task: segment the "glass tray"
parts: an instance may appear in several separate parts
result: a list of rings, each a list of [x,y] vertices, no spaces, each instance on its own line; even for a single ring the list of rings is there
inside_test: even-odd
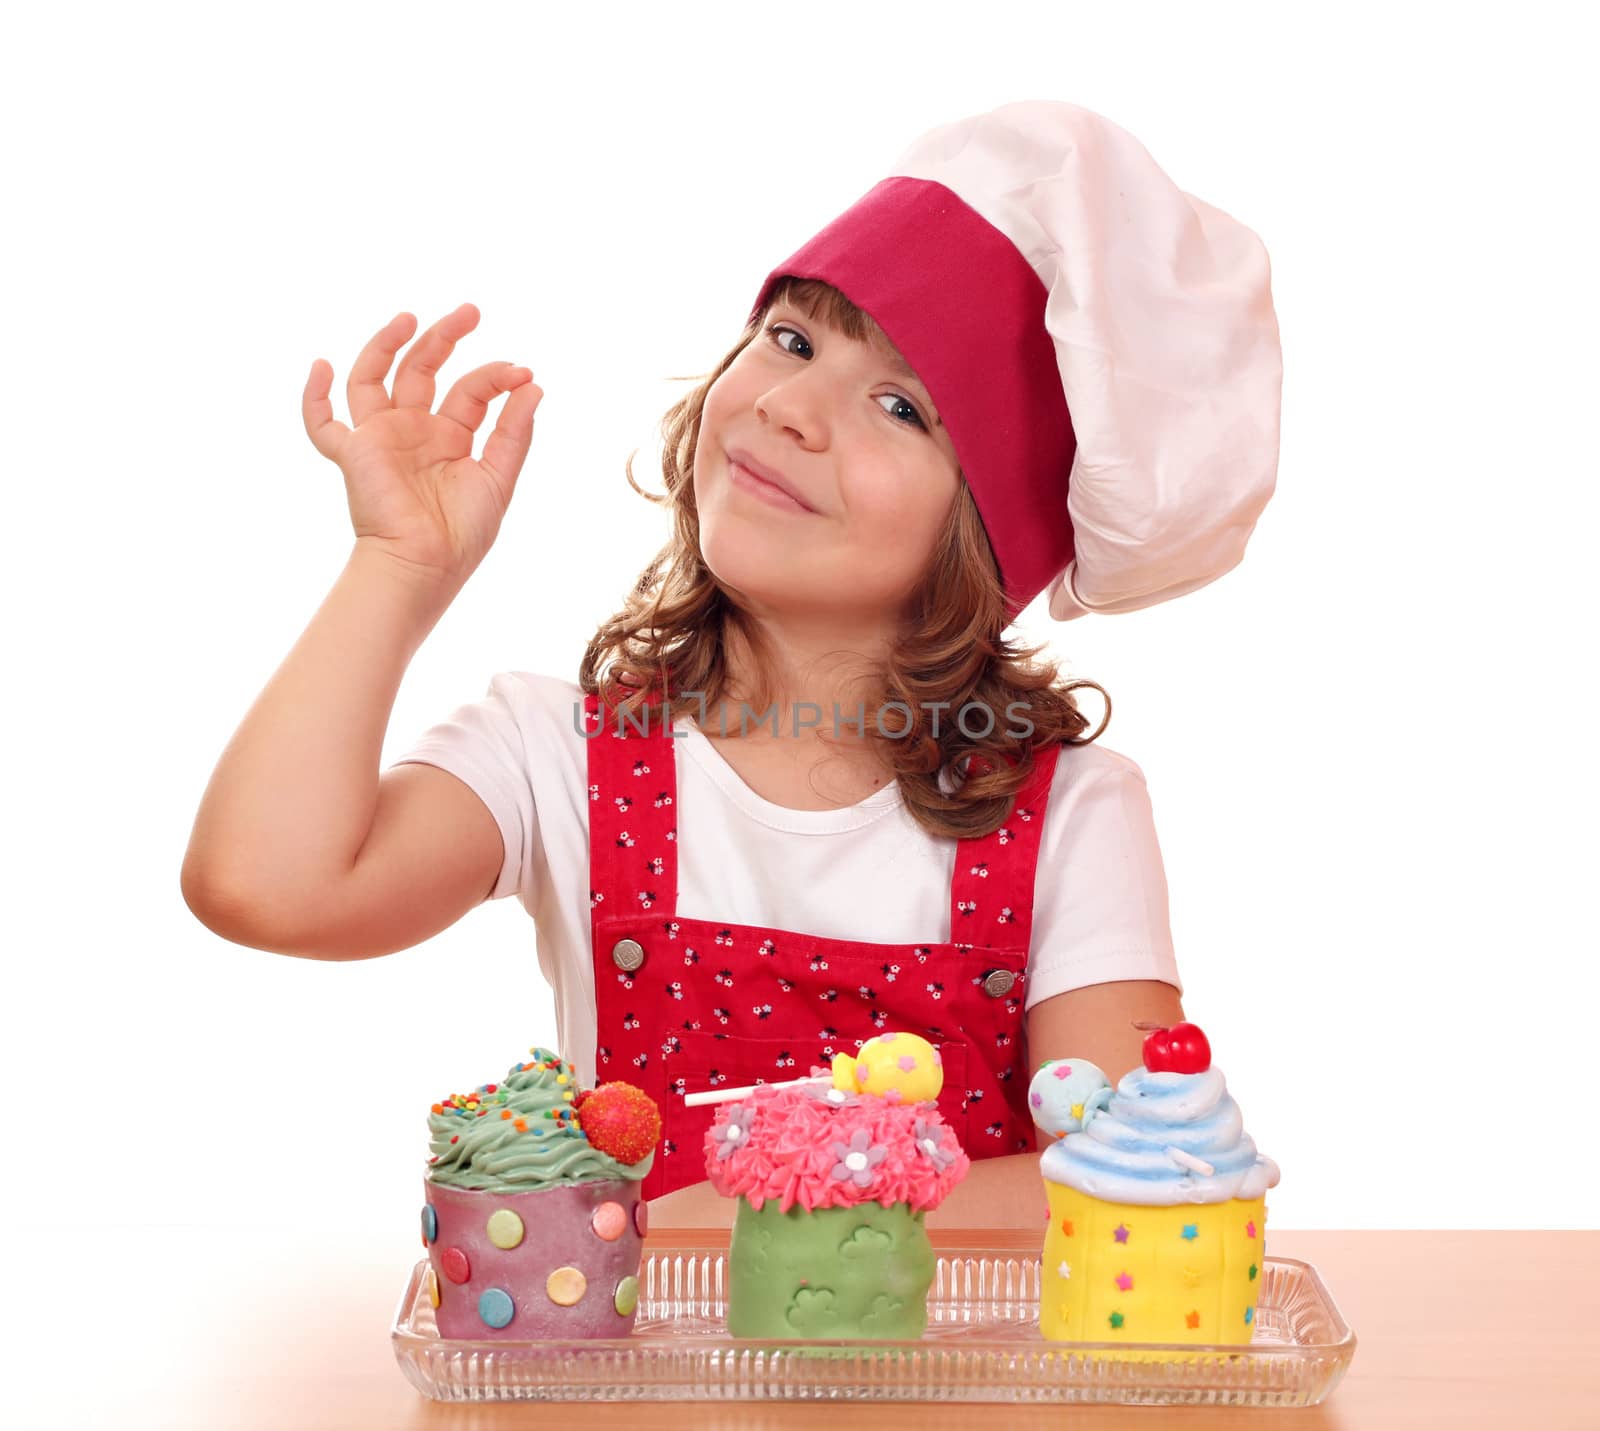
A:
[[[397,1310],[391,1338],[401,1370],[422,1395],[442,1401],[582,1401],[827,1400],[1204,1405],[1292,1407],[1315,1405],[1327,1397],[1353,1358],[1356,1341],[1313,1265],[1292,1259],[1265,1257],[1252,1343],[1237,1347],[1146,1343],[1048,1342],[1041,1336],[1038,1315],[1040,1254],[984,1245],[979,1236],[969,1243],[938,1248],[926,1333],[917,1341],[763,1340],[730,1338],[725,1328],[726,1249],[663,1245],[645,1250],[634,1332],[624,1339],[531,1341],[447,1340],[439,1337],[425,1282],[426,1258],[416,1264]],[[1184,1352],[1182,1361],[1117,1359],[1131,1350]]]

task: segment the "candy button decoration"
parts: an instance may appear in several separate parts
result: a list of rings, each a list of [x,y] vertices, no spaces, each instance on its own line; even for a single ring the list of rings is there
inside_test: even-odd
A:
[[[429,1265],[426,1276],[426,1288],[431,1306],[436,1309],[440,1304],[440,1292],[436,1275],[433,1268]]]
[[[622,1236],[628,1225],[628,1215],[621,1205],[615,1202],[605,1202],[595,1209],[591,1219],[592,1229],[597,1236],[608,1242],[615,1242]]]
[[[631,1315],[636,1309],[638,1298],[638,1278],[631,1275],[625,1277],[618,1283],[614,1293],[614,1306],[617,1313],[625,1317]]]
[[[437,1237],[437,1219],[435,1211],[431,1204],[425,1204],[421,1212],[421,1232],[424,1245],[431,1245]]]
[[[470,1279],[470,1266],[466,1254],[458,1247],[450,1247],[443,1251],[439,1259],[439,1265],[445,1276],[454,1283],[463,1284]]]
[[[1111,1101],[1113,1091],[1106,1075],[1099,1067],[1085,1059],[1048,1060],[1036,1072],[1030,1082],[1028,1103],[1033,1122],[1042,1130],[1057,1138],[1082,1131]]]
[[[524,1239],[524,1223],[517,1213],[509,1209],[501,1208],[492,1213],[487,1221],[486,1232],[489,1239],[496,1247],[504,1250],[517,1247]]]
[[[562,1306],[572,1306],[581,1300],[587,1289],[587,1280],[583,1273],[575,1267],[564,1266],[550,1273],[547,1279],[547,1295],[552,1303]]]
[[[509,1324],[514,1316],[514,1303],[508,1293],[499,1288],[488,1288],[481,1294],[478,1303],[478,1312],[481,1320],[489,1327],[499,1329]]]
[[[633,1218],[636,1231],[641,1238],[647,1235],[648,1220],[647,1205],[643,1199],[635,1204],[633,1212]]]

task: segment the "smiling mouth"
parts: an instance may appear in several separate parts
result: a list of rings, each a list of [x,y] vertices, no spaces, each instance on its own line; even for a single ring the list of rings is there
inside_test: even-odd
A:
[[[806,506],[779,487],[757,476],[730,458],[729,463],[733,484],[775,507],[801,514],[815,515],[814,510]]]

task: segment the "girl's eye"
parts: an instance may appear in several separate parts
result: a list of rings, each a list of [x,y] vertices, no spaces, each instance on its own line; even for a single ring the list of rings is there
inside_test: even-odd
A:
[[[781,324],[767,324],[765,331],[776,345],[785,352],[794,353],[796,348],[783,345],[780,336],[786,334],[796,338],[799,344],[809,349],[810,345],[808,340],[796,330]],[[926,432],[927,427],[916,407],[908,397],[895,393],[884,394],[898,406],[905,408],[912,424]]]

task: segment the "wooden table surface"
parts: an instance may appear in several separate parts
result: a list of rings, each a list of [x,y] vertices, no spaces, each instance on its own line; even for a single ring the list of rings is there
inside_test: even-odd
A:
[[[403,1378],[388,1336],[398,1299],[419,1249],[329,1247],[316,1278],[305,1276],[306,1247],[291,1247],[264,1228],[229,1237],[214,1229],[122,1228],[83,1262],[80,1283],[60,1253],[24,1248],[11,1268],[10,1309],[28,1312],[19,1291],[47,1278],[59,1302],[48,1327],[13,1325],[7,1405],[26,1404],[17,1426],[152,1428],[173,1431],[261,1428],[430,1428],[434,1431],[477,1431],[549,1425],[553,1417],[580,1419],[584,1430],[678,1422],[686,1428],[853,1427],[969,1428],[986,1416],[1005,1427],[1102,1427],[1521,1428],[1537,1431],[1600,1427],[1600,1231],[1273,1231],[1268,1255],[1314,1263],[1359,1341],[1352,1366],[1323,1406],[1301,1410],[892,1403],[855,1404],[699,1403],[445,1405],[425,1399]],[[128,1289],[110,1317],[94,1311],[88,1278]],[[705,1234],[652,1230],[653,1246],[699,1241]]]

